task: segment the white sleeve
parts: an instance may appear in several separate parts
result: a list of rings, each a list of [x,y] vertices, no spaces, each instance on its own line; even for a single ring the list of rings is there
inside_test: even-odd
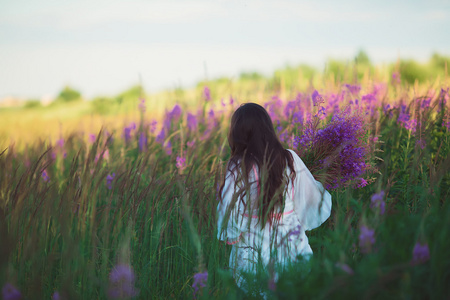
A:
[[[218,233],[217,238],[220,240],[225,241],[229,244],[233,244],[238,242],[242,231],[243,216],[245,211],[244,210],[240,200],[235,201],[236,193],[238,189],[235,183],[235,175],[228,171],[226,177],[224,186],[222,192],[222,200],[218,204],[217,208],[218,222]]]
[[[294,160],[294,166],[296,173],[296,178],[294,184],[294,210],[304,230],[310,230],[316,228],[328,219],[331,213],[332,202],[330,193],[324,189],[323,185],[318,181],[316,181],[299,156],[294,151],[288,150],[292,153]]]

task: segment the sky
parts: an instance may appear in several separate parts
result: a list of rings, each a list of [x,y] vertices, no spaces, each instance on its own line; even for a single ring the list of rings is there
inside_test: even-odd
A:
[[[213,0],[176,0],[0,0],[0,97],[39,98],[55,97],[64,86],[68,85],[80,91],[86,98],[113,95],[141,82],[147,92],[190,86],[201,80],[225,76],[236,79],[241,72],[257,71],[267,75],[288,64],[293,65],[304,63],[323,69],[328,58],[350,60],[363,48],[374,63],[387,63],[396,61],[398,57],[427,61],[433,52],[450,56],[450,0],[379,0],[375,1],[353,0],[306,1],[302,0],[229,0],[225,1]]]

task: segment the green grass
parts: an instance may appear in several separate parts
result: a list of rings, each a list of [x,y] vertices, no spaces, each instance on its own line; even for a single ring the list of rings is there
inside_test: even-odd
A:
[[[138,99],[130,100],[129,112],[99,116],[98,120],[110,120],[103,123],[82,115],[90,108],[88,101],[50,108],[33,108],[22,118],[33,121],[33,114],[41,112],[42,123],[68,111],[66,118],[82,122],[85,130],[63,130],[65,158],[62,150],[46,139],[6,149],[0,156],[0,285],[10,282],[20,290],[24,299],[49,299],[54,291],[59,291],[63,299],[107,299],[111,269],[119,262],[130,264],[134,270],[140,299],[188,299],[193,297],[193,274],[208,270],[208,285],[202,291],[202,298],[251,298],[236,287],[228,267],[230,247],[216,240],[217,184],[221,182],[229,151],[225,145],[231,107],[227,107],[208,137],[204,135],[208,120],[207,115],[212,103],[206,104],[201,98],[202,83],[194,92],[179,91],[164,95],[173,102],[159,104],[148,98],[147,112],[140,118],[136,107]],[[450,258],[448,250],[450,246],[450,157],[450,133],[441,121],[448,116],[448,107],[438,113],[438,106],[422,111],[422,126],[414,134],[397,123],[398,110],[393,110],[393,117],[385,116],[380,105],[380,116],[372,120],[368,135],[380,137],[372,153],[377,156],[373,183],[361,189],[346,188],[332,191],[333,210],[330,219],[319,228],[307,233],[315,255],[306,265],[296,264],[281,274],[275,291],[268,290],[269,275],[262,269],[254,288],[263,290],[270,297],[281,299],[305,298],[322,299],[384,298],[389,299],[444,299],[450,297]],[[196,132],[187,131],[185,120],[174,122],[169,137],[174,148],[169,156],[153,134],[148,134],[147,150],[139,151],[138,135],[153,117],[151,107],[168,107],[179,101],[185,109],[196,108],[202,110],[204,119]],[[374,229],[376,241],[369,253],[362,253],[358,245],[359,228],[363,224]],[[391,104],[403,99],[409,102],[415,99],[411,92],[415,87],[407,85],[401,88],[389,85],[386,100]],[[410,265],[416,241],[429,244],[430,259],[423,264]],[[382,215],[370,208],[370,197],[381,190],[385,191],[386,213]],[[121,127],[135,120],[138,127],[130,142],[124,143]],[[176,168],[176,158],[183,150],[187,154],[187,167],[183,171]],[[281,91],[274,89],[261,90],[259,83],[253,82],[262,100]],[[89,142],[86,134],[103,125],[104,129],[93,143]],[[216,100],[228,91],[226,85],[211,88]],[[346,263],[355,274],[346,274],[335,263]],[[110,190],[106,184],[107,175],[116,173]],[[27,127],[36,138],[42,128]],[[414,91],[425,95],[429,87],[421,86]],[[415,143],[421,136],[426,141],[423,149]],[[369,81],[361,83],[363,90],[371,90]],[[44,168],[50,177],[47,183],[42,176]],[[285,99],[296,92],[284,90]],[[189,148],[185,142],[195,140],[195,145]],[[109,158],[100,156],[108,149]],[[333,92],[339,88],[337,84],[328,91]],[[239,93],[243,94],[247,86],[243,85]],[[23,137],[17,132],[16,140]],[[113,135],[109,140],[106,131]]]

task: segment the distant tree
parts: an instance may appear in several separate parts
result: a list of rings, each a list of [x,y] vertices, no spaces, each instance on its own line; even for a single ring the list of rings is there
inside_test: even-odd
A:
[[[337,82],[341,82],[344,80],[344,76],[348,69],[348,63],[341,61],[333,59],[328,59],[326,65],[326,67],[324,73],[326,75],[333,74],[334,77]]]
[[[263,79],[264,77],[264,76],[257,72],[243,72],[239,74],[239,79],[244,80],[254,80]]]
[[[133,86],[119,94],[120,97],[125,98],[133,98],[138,99],[141,95],[145,94],[145,91],[144,91],[142,86],[138,84],[138,85]]]
[[[368,65],[371,63],[369,57],[365,51],[361,49],[355,57],[355,63],[359,64]]]
[[[76,90],[75,90],[68,86],[66,86],[59,94],[57,97],[56,101],[59,102],[65,102],[63,103],[71,102],[79,100],[81,100],[81,93]]]
[[[92,109],[93,112],[102,115],[108,114],[112,109],[114,107],[115,103],[114,99],[106,97],[96,97],[90,102]]]
[[[413,60],[401,60],[400,63],[400,72],[402,80],[406,80],[407,83],[413,84],[417,79],[419,83],[420,83],[430,78],[430,73],[429,68],[421,64],[420,64]]]
[[[142,85],[138,84],[137,84],[122,92],[118,95],[112,98],[112,101],[119,105],[119,106],[124,105],[129,108],[131,108],[131,106],[134,110],[137,106],[139,102],[141,97],[145,97],[146,96],[145,91]],[[104,101],[99,101],[104,104]],[[106,113],[104,110],[102,113]]]
[[[305,78],[310,79],[314,76],[317,72],[315,68],[310,66],[306,64],[302,64],[298,66],[298,70]]]
[[[225,76],[221,76],[221,77],[216,78],[212,80],[213,83],[218,84],[226,84],[231,82],[231,79],[230,78]]]
[[[42,106],[40,101],[38,100],[29,100],[25,103],[24,108],[29,109],[33,108],[40,107]]]
[[[431,65],[438,68],[442,70],[445,70],[445,66],[447,65],[447,71],[450,67],[450,57],[446,57],[441,55],[437,53],[434,53],[431,58],[430,61]]]
[[[303,80],[310,80],[315,73],[315,69],[310,66],[305,64],[302,64],[297,66],[286,65],[284,68],[276,70],[271,80],[272,82],[272,86],[276,87],[278,84],[280,88],[294,89],[299,85],[300,75]]]

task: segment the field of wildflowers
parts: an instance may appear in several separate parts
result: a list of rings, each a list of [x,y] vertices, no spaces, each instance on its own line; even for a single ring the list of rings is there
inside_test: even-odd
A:
[[[195,106],[183,101],[183,97],[165,110],[161,118],[152,117],[152,99],[135,98],[134,114],[126,119],[117,114],[115,126],[104,125],[99,132],[74,131],[62,134],[54,141],[42,138],[18,147],[13,144],[0,150],[0,281],[3,299],[120,299],[259,298],[262,290],[269,298],[290,299],[294,298],[333,299],[376,298],[441,299],[450,298],[450,121],[448,79],[428,85],[404,83],[395,72],[383,80],[366,76],[363,80],[337,81],[324,88],[282,89],[283,85],[269,85],[237,95],[223,94],[205,83],[196,95]],[[333,208],[331,217],[324,225],[308,234],[315,256],[308,262],[301,261],[282,272],[278,282],[273,281],[270,270],[261,269],[247,295],[237,288],[227,267],[230,247],[217,241],[216,215],[217,192],[229,153],[226,137],[231,114],[240,103],[255,101],[265,106],[285,147],[296,150],[316,177],[324,182],[332,195]]]

